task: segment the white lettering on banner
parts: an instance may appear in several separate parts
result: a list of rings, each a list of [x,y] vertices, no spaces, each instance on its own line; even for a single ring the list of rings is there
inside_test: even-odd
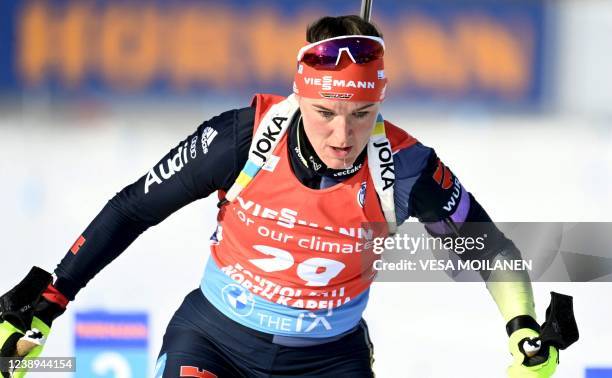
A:
[[[332,88],[332,77],[328,75],[322,77],[322,83],[321,88],[324,90],[331,90]]]
[[[324,258],[310,258],[297,265],[297,276],[306,281],[305,285],[310,286],[325,286],[345,268],[345,264],[335,260]],[[248,261],[260,269],[266,272],[274,272],[287,270],[293,266],[295,261],[291,253],[282,249],[264,245],[254,245],[253,249],[272,258],[252,259]]]
[[[258,234],[260,235],[285,244],[289,241],[288,240],[293,238],[293,235],[286,234],[280,231],[272,229],[270,229],[266,226],[260,225],[257,229]]]
[[[172,157],[167,159],[165,164],[161,162],[158,166],[159,174],[155,172],[155,167],[150,169],[146,177],[145,182],[144,193],[148,194],[150,186],[154,184],[162,184],[164,180],[171,178],[176,173],[180,171],[189,161],[187,154],[188,148],[188,144],[186,141],[184,145],[179,147],[176,153]]]
[[[313,330],[319,325],[323,327],[327,330],[331,330],[332,326],[326,318],[332,316],[333,312],[330,310],[324,315],[318,315],[311,312],[306,312],[300,313],[296,319],[288,317],[257,313],[259,325],[267,328],[271,328],[287,332],[293,331],[303,333],[311,332]]]
[[[357,82],[350,80],[348,82],[344,80],[338,80],[334,79],[332,85],[335,87],[353,87],[367,89],[374,89],[375,85],[374,82],[358,81]]]
[[[365,229],[361,227],[340,227],[329,225],[320,225],[313,222],[302,219],[298,219],[299,213],[295,210],[287,208],[282,208],[278,210],[268,208],[251,200],[246,200],[238,195],[237,200],[242,210],[236,210],[239,217],[242,222],[250,224],[254,221],[246,217],[246,213],[252,216],[266,219],[275,220],[277,225],[290,229],[294,229],[296,224],[317,229],[321,229],[360,239],[372,240],[373,234],[373,230]],[[393,170],[390,168],[391,174],[393,174]]]
[[[277,316],[273,316],[261,313],[258,313],[259,321],[259,325],[268,328],[273,328],[277,330],[280,330],[288,332],[292,330],[291,324],[293,321],[293,319],[286,317]]]
[[[376,83],[372,81],[358,81],[337,79],[333,79],[332,76],[326,75],[321,78],[311,77],[304,77],[304,83],[307,85],[320,86],[322,90],[326,90],[328,91],[334,88],[356,88],[371,89],[375,89]]]
[[[360,253],[373,250],[374,244],[374,240],[370,238],[363,241],[348,242],[344,243],[326,240],[320,236],[312,236],[308,238],[301,238],[297,239],[292,235],[282,231],[262,225],[258,225],[256,229],[258,235],[285,244],[289,243],[290,240],[295,239],[294,246],[312,251],[340,254]],[[236,214],[241,222],[248,226],[255,224],[255,220],[249,217],[241,210],[236,210]],[[355,233],[355,229],[348,230],[340,229],[340,233],[354,237]]]
[[[309,85],[312,85],[321,86],[321,79],[319,78],[305,77],[304,80],[305,83]]]
[[[290,268],[294,263],[294,259],[290,252],[278,248],[262,245],[256,245],[252,247],[259,252],[272,257],[271,258],[251,259],[249,261],[260,269],[266,272],[272,272],[285,270]]]
[[[286,117],[272,117],[272,123],[266,126],[266,130],[262,133],[262,137],[255,142],[255,149],[251,151],[253,154],[261,159],[261,163],[260,166],[264,164],[267,160],[266,155],[272,148],[272,143],[276,142],[279,135],[282,129],[283,123],[289,119]]]
[[[296,308],[301,308],[317,310],[324,309],[332,309],[344,305],[350,301],[351,297],[345,295],[345,288],[343,287],[329,291],[318,292],[316,291],[303,291],[305,290],[286,286],[282,286],[264,277],[253,273],[238,263],[220,268],[221,271],[237,283],[254,294],[256,294],[278,304]],[[280,262],[275,261],[270,263],[271,266]],[[313,278],[318,279],[318,275]]]
[[[266,218],[268,219],[277,220],[277,224],[289,229],[293,228],[296,222],[297,211],[287,208],[283,208],[278,211],[260,205],[251,200],[245,201],[242,197],[238,196],[237,198],[238,202],[242,209],[248,212],[253,216]]]
[[[301,238],[297,240],[297,246],[308,250],[329,253],[341,254],[360,253],[373,250],[374,242],[372,239],[364,242],[343,243],[327,241],[318,236],[313,236],[306,238]]]
[[[328,321],[322,316],[317,316],[317,315],[310,312],[308,314],[310,318],[312,318],[315,320],[306,328],[305,332],[309,332],[313,330],[317,325],[319,323],[320,323],[324,326],[326,330],[331,330],[332,328]],[[299,333],[301,331],[301,327],[304,316],[304,313],[300,313],[298,317],[296,328]]]
[[[323,258],[309,258],[297,266],[297,275],[301,278],[306,280],[306,286],[326,286],[332,278],[336,277],[346,266],[344,263],[334,260]],[[319,272],[321,267],[325,267],[325,272]]]
[[[380,177],[384,184],[383,190],[386,190],[394,185],[395,177],[393,162],[393,156],[388,139],[383,142],[373,143],[374,147],[378,149],[379,158],[381,162],[380,166],[381,170]]]
[[[459,181],[457,177],[455,177],[454,184],[454,190],[451,196],[451,197],[445,206],[443,206],[443,209],[447,211],[451,211],[455,206],[456,205],[456,201],[459,197],[461,193],[461,186]]]
[[[235,210],[238,217],[246,226],[251,226],[249,225],[254,224],[255,221],[247,216],[243,211],[234,209]]]

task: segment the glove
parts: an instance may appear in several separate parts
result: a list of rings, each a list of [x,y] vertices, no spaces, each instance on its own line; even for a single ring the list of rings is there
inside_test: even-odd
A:
[[[38,267],[33,267],[25,278],[17,285],[0,298],[0,357],[17,357],[32,358],[37,357],[41,354],[44,343],[48,337],[53,320],[64,312],[69,300],[53,287],[51,274]],[[4,378],[12,377],[17,378],[25,377],[26,371],[15,371],[12,375],[5,371],[1,372]]]
[[[556,369],[558,362],[558,350],[555,346],[542,347],[540,336],[538,332],[529,328],[522,328],[512,333],[509,340],[509,345],[510,351],[513,357],[513,362],[507,371],[509,378],[547,378],[552,376]]]
[[[546,319],[541,328],[532,316],[520,315],[510,320],[505,327],[510,336],[509,343],[510,350],[513,357],[513,363],[508,369],[508,377],[513,378],[547,378],[553,375],[559,362],[559,350],[564,350],[579,339],[579,333],[573,310],[573,298],[567,295],[551,292],[551,302],[546,311]]]

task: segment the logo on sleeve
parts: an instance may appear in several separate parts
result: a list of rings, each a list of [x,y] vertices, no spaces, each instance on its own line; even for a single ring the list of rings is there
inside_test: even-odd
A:
[[[218,133],[217,131],[210,127],[206,127],[202,132],[201,143],[203,153],[206,154],[208,153],[210,145]]]
[[[189,143],[186,141],[183,145],[178,148],[173,156],[167,159],[165,163],[163,162],[158,165],[159,174],[155,171],[155,167],[151,168],[146,177],[145,182],[144,193],[148,194],[151,185],[156,184],[162,184],[164,180],[168,180],[176,173],[180,172],[185,165],[189,162],[188,154],[189,148]]]
[[[190,143],[190,155],[191,159],[195,159],[197,156],[197,139],[198,139],[197,135],[193,137]]]
[[[74,243],[70,249],[71,252],[76,255],[82,246],[85,244],[86,240],[84,236],[82,234]]]
[[[453,189],[452,193],[450,193],[450,197],[447,202],[442,208],[448,212],[454,212],[460,201],[461,193],[461,185],[457,177],[454,177],[452,173],[448,167],[446,167],[438,158],[436,170],[434,171],[433,178],[440,187],[445,190]]]
[[[461,193],[461,185],[458,179],[455,176],[454,181],[454,189],[450,197],[445,206],[443,206],[443,209],[449,212],[454,212],[457,206],[459,205]]]
[[[437,163],[437,167],[433,175],[433,179],[445,190],[450,189],[453,184],[453,177],[452,173],[448,167],[447,167],[438,159]]]

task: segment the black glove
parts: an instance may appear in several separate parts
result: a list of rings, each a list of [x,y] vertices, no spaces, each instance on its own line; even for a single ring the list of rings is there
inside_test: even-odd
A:
[[[42,348],[49,333],[52,322],[65,311],[69,300],[53,287],[51,274],[38,267],[33,267],[23,280],[0,298],[0,357],[37,357],[42,352]],[[9,377],[8,372],[2,372],[2,377]]]

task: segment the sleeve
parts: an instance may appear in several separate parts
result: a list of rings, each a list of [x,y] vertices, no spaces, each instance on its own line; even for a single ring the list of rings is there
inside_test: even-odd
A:
[[[226,112],[207,121],[200,125],[195,132],[179,143],[145,174],[135,182],[125,187],[110,200],[87,227],[55,269],[56,280],[54,286],[70,300],[100,271],[123,252],[142,232],[166,219],[169,215],[186,205],[201,198],[206,197],[217,190],[230,188],[246,160],[251,139],[254,116],[254,108],[245,108]]]
[[[507,238],[496,226],[484,209],[471,193],[467,191],[448,166],[443,163],[432,148],[417,143],[412,146],[397,152],[394,161],[396,168],[396,212],[399,224],[409,216],[416,217],[432,236],[457,238],[476,237],[486,234],[485,248],[478,252],[458,254],[461,259],[495,260],[504,259],[521,259],[521,254],[512,241]],[[485,283],[506,322],[516,317],[526,315],[535,318],[535,309],[530,279],[526,271],[492,271],[480,271]]]

